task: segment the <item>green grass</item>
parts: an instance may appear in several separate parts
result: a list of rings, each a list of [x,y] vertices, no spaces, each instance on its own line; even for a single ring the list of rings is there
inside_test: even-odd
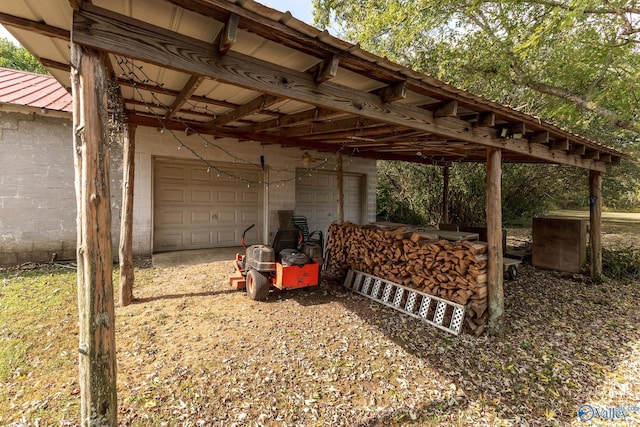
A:
[[[77,375],[77,308],[76,275],[74,270],[49,268],[44,270],[1,272],[0,277],[0,425],[20,420],[10,419],[8,414],[20,413],[29,419],[40,419],[43,425],[56,424],[67,414],[74,419],[78,407],[67,406],[68,399],[55,399],[55,397],[72,392]]]

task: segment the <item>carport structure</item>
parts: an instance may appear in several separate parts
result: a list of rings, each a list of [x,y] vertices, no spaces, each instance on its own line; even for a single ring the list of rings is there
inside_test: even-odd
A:
[[[501,180],[501,162],[554,163],[589,169],[592,276],[601,275],[600,217],[602,173],[626,156],[622,153],[566,131],[544,121],[467,92],[367,52],[291,17],[250,0],[50,0],[16,0],[0,4],[0,20],[47,68],[64,86],[69,86],[69,71],[74,99],[74,135],[78,221],[78,275],[80,322],[80,366],[83,419],[100,424],[115,421],[115,342],[111,271],[110,207],[108,189],[108,118],[124,125],[124,158],[123,209],[120,259],[124,304],[131,297],[132,275],[131,250],[134,139],[136,126],[234,139],[287,146],[337,154],[337,171],[344,155],[446,166],[454,162],[487,162],[488,288],[491,332],[500,333],[503,318]],[[342,202],[338,196],[338,213]]]

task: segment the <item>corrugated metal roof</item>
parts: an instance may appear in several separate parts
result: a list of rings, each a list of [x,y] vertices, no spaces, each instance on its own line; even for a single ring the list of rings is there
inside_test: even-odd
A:
[[[27,72],[3,68],[0,68],[0,103],[13,104],[59,111],[72,112],[72,96],[60,84],[54,77]]]

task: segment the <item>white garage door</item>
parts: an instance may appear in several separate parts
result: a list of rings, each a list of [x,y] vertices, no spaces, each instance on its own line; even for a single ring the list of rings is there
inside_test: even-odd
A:
[[[306,216],[310,230],[322,230],[326,237],[326,231],[331,223],[337,219],[337,174],[330,172],[313,172],[312,176],[308,176],[308,172],[304,170],[298,170],[298,179],[296,183],[296,201],[295,214]],[[343,174],[344,192],[344,219],[358,224],[362,223],[363,175]]]
[[[258,242],[262,232],[263,192],[262,185],[255,184],[248,186],[246,182],[227,176],[223,173],[218,176],[216,171],[207,172],[207,166],[201,162],[166,160],[156,159],[154,167],[154,252],[166,251],[238,246],[244,229],[253,224],[257,224],[247,235],[247,242]],[[232,175],[254,183],[262,180],[261,170],[237,167],[230,168],[220,167]]]

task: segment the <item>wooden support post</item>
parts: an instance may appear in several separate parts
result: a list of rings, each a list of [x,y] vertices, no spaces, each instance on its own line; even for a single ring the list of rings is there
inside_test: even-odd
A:
[[[487,148],[486,196],[486,213],[488,254],[487,277],[489,313],[489,332],[493,335],[501,336],[504,332],[504,303],[503,280],[503,258],[502,235],[501,188],[501,150],[496,148]]]
[[[441,222],[447,224],[449,223],[449,177],[450,173],[449,166],[444,166],[442,171],[443,175],[443,182],[442,205],[442,218]]]
[[[602,197],[602,173],[594,170],[589,170],[589,177],[590,203],[590,246],[591,268],[591,278],[597,280],[602,279],[602,257],[601,234]]]
[[[104,57],[100,52],[71,43],[71,76],[73,99],[73,131],[76,197],[78,210],[77,219],[77,273],[79,320],[79,378],[81,402],[81,426],[116,426],[117,421],[116,360],[114,300],[112,277],[111,209],[110,205],[109,154],[107,103],[108,84]]]
[[[123,139],[123,171],[122,194],[122,211],[120,229],[119,262],[120,264],[120,281],[119,304],[123,306],[129,305],[133,299],[134,271],[132,244],[133,222],[134,187],[135,165],[135,135],[136,125],[125,124]]]
[[[342,153],[338,151],[336,158],[337,168],[336,166],[337,174],[337,209],[338,223],[344,223],[344,200],[343,177],[343,160]]]

